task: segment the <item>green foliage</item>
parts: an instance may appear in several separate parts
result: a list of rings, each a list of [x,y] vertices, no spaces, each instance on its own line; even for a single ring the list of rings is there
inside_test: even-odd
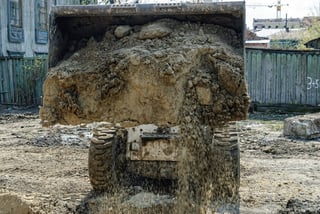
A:
[[[34,103],[34,100],[38,98],[36,98],[37,91],[36,93],[37,84],[42,83],[45,78],[47,69],[46,66],[46,62],[47,62],[45,57],[36,57],[34,58],[24,58],[23,61],[22,67],[22,71],[19,76],[18,87],[18,93],[21,100],[21,103],[29,104]]]
[[[43,78],[45,74],[46,71],[45,66],[46,61],[44,57],[35,57],[37,58],[29,59],[25,59],[23,69],[27,72],[29,77],[30,77],[30,80],[38,80]]]
[[[271,40],[270,44],[270,48],[275,49],[297,49],[298,44],[299,42],[298,40],[290,39],[281,39],[277,40]]]
[[[318,1],[318,5],[314,5],[312,9],[311,7],[311,14],[314,16],[320,16],[320,1]]]

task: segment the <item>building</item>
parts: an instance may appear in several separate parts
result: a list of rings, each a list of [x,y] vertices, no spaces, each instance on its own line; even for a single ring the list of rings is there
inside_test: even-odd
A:
[[[0,15],[0,56],[18,56],[31,57],[39,55],[46,55],[48,52],[48,19],[50,8],[54,5],[66,5],[95,3],[97,1],[83,0],[7,0],[1,0]]]
[[[245,38],[245,48],[270,48],[270,40],[266,37],[259,37],[256,33],[251,31],[247,29],[246,31]]]
[[[301,19],[297,18],[292,18],[284,19],[279,18],[275,19],[253,19],[253,26],[254,30],[265,29],[282,29],[286,28],[291,29],[302,28],[304,25]]]
[[[266,40],[249,40],[245,41],[245,47],[248,48],[270,48],[270,40],[268,39],[264,39]]]

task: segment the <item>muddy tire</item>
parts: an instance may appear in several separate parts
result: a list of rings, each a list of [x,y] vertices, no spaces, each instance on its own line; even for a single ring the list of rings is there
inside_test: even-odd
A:
[[[224,202],[218,206],[217,209],[218,213],[239,213],[240,201],[239,191],[240,185],[240,152],[238,135],[237,126],[235,122],[230,122],[230,123],[220,128],[215,129],[214,141],[219,159],[224,160],[219,163],[218,169],[218,175],[216,179],[222,181],[217,185],[221,187],[221,195],[223,195],[223,198],[216,198]]]
[[[89,173],[90,182],[94,190],[99,191],[111,191],[115,185],[113,177],[113,145],[115,141],[116,137],[116,132],[114,129],[104,128],[98,128],[93,131],[93,136],[90,143],[88,163]]]
[[[225,155],[220,157],[224,157],[224,165],[227,169],[226,172],[231,172],[232,174],[232,183],[238,187],[239,187],[240,183],[240,155],[239,140],[237,126],[235,122],[229,122],[228,124],[223,127],[219,129],[215,129],[215,133],[214,140],[220,153]]]

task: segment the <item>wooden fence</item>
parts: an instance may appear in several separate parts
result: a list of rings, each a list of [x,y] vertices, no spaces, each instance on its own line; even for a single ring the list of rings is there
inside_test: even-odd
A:
[[[248,85],[250,97],[252,102],[257,102],[263,104],[285,104],[320,105],[320,51],[305,51],[258,49],[247,48],[246,51],[246,77]]]
[[[24,106],[37,105],[41,104],[42,89],[43,81],[44,81],[47,69],[47,62],[46,58],[42,57],[31,58],[17,57],[0,57],[0,105],[22,105]]]
[[[263,104],[306,104],[316,106],[320,104],[320,51],[297,51],[247,48],[246,51],[246,75],[251,101]],[[46,58],[1,57],[0,58],[0,105],[39,105],[41,102],[42,90],[42,86],[47,70],[47,62]]]

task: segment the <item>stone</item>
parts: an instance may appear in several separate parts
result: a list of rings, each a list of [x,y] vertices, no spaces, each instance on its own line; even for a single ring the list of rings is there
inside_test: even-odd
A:
[[[202,87],[198,86],[197,88],[196,86],[196,90],[197,96],[201,105],[211,105],[213,104],[212,99],[212,94],[210,88],[206,87]]]
[[[133,27],[131,27],[128,25],[122,25],[124,26],[119,26],[115,29],[114,34],[117,38],[122,38],[130,34],[130,32],[132,28]]]
[[[284,120],[283,134],[288,137],[306,139],[312,139],[319,138],[320,136],[320,113],[312,113],[314,114],[309,114],[291,117]]]
[[[129,57],[131,58],[129,59],[132,64],[136,66],[140,65],[141,59],[141,57],[137,54],[133,54]]]
[[[152,24],[151,24],[143,26],[141,30],[139,35],[139,39],[145,40],[146,39],[151,39],[160,38],[164,37],[168,35],[173,31],[164,25],[165,24],[159,23],[154,23]]]

